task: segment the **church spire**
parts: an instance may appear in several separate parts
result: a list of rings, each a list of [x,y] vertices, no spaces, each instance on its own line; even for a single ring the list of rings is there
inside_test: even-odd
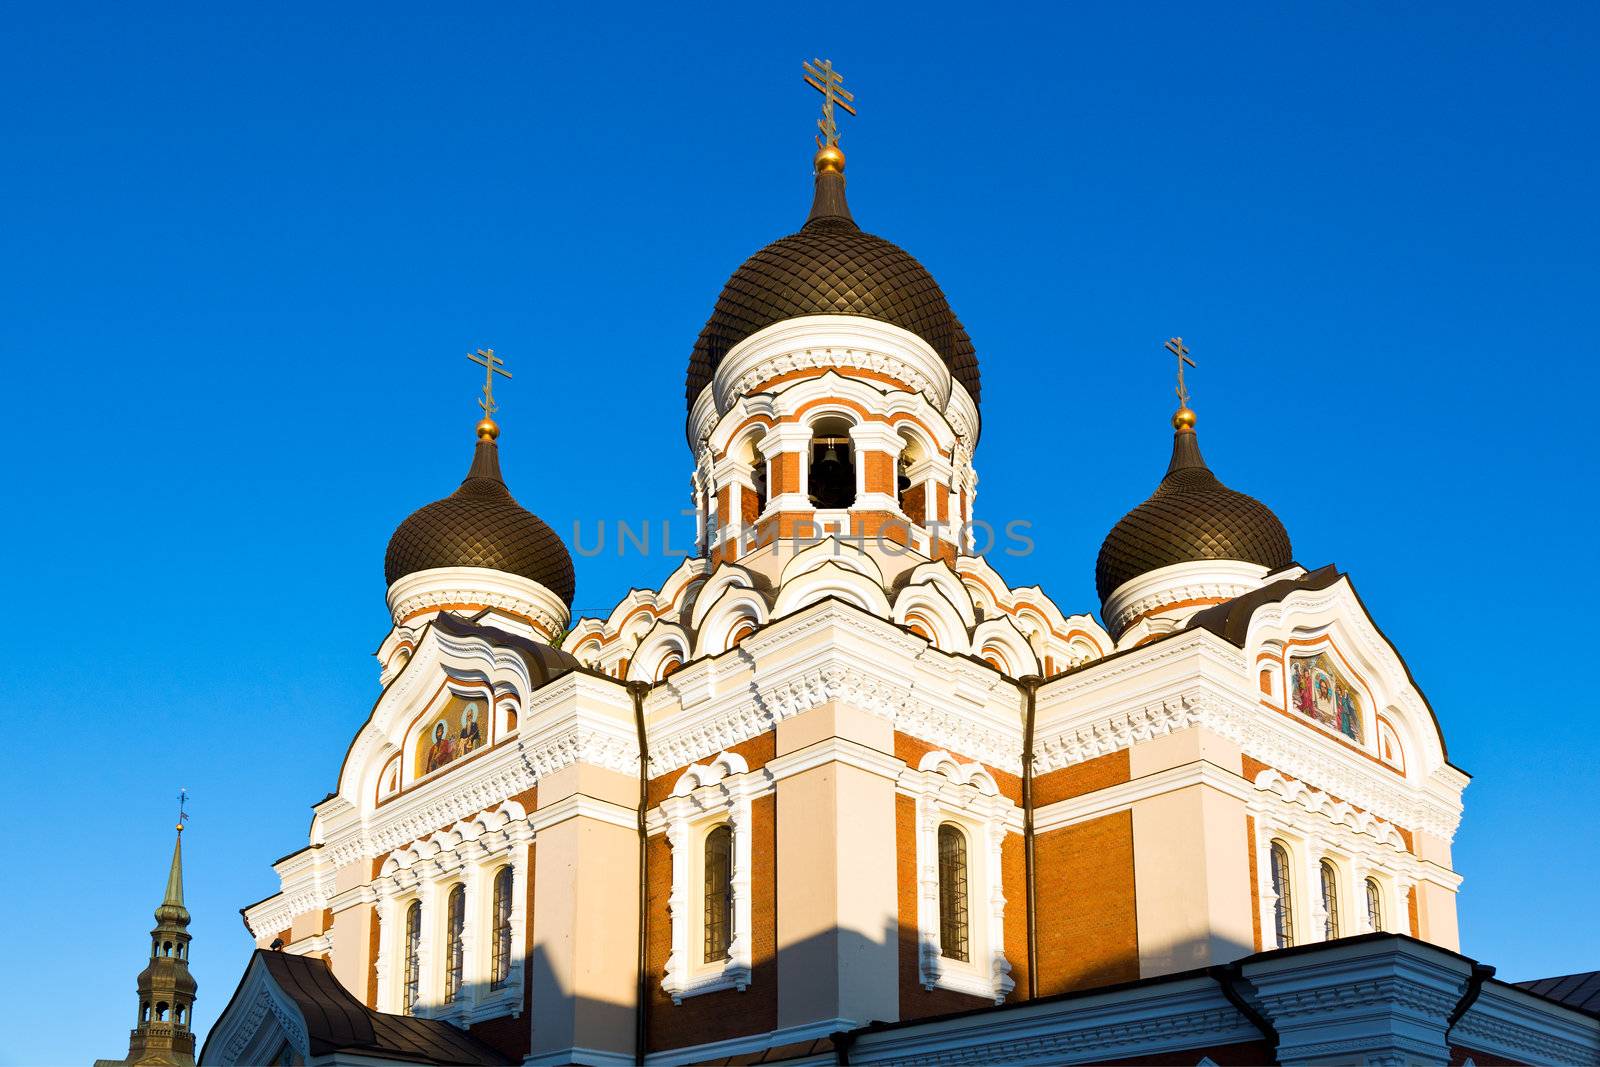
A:
[[[190,915],[184,904],[181,837],[188,817],[184,807],[188,792],[180,791],[180,814],[164,896],[155,910],[156,927],[151,931],[150,961],[137,978],[139,1007],[126,1059],[119,1061],[98,1061],[97,1066],[109,1064],[194,1066],[195,1039],[192,1030],[192,1012],[197,986],[189,972]]]
[[[852,229],[856,228],[846,200],[844,171],[845,157],[838,144],[839,135],[835,117],[835,108],[839,106],[853,116],[856,112],[852,102],[855,96],[842,88],[843,77],[832,67],[831,60],[815,60],[802,64],[805,70],[804,81],[823,95],[822,117],[818,121],[819,135],[817,139],[818,150],[814,158],[815,187],[813,204],[806,222],[807,227],[824,222],[843,223]]]

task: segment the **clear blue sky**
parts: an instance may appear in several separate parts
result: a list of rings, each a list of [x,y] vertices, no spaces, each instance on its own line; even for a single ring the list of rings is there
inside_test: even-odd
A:
[[[861,224],[910,248],[938,277],[978,346],[983,372],[980,514],[1034,522],[1035,555],[997,562],[1013,584],[1042,583],[1067,610],[1093,610],[1093,557],[1107,528],[1152,488],[1167,462],[1171,365],[1159,342],[1181,332],[1201,364],[1191,381],[1207,458],[1229,484],[1268,500],[1289,527],[1300,562],[1345,567],[1439,711],[1454,761],[1475,775],[1457,842],[1463,947],[1515,979],[1600,967],[1593,818],[1597,658],[1583,632],[1594,604],[1597,248],[1595,5],[1335,5],[829,6],[619,6],[384,4],[229,15],[214,6],[10,6],[0,50],[3,495],[0,556],[10,561],[0,657],[12,769],[0,782],[14,846],[2,904],[25,923],[0,977],[0,1000],[59,1025],[13,1027],[0,1059],[79,1062],[124,1051],[180,784],[194,793],[187,876],[202,1030],[227,1001],[250,947],[236,909],[275,890],[269,861],[304,844],[310,804],[332,788],[343,752],[378,692],[373,650],[386,631],[382,551],[408,511],[453,489],[468,464],[477,380],[461,353],[492,344],[518,374],[502,392],[506,475],[521,500],[567,534],[574,519],[672,517],[687,499],[683,366],[722,282],[743,257],[804,219],[816,101],[798,77],[801,58],[830,54],[858,95],[862,117],[845,122],[852,206]],[[670,560],[579,560],[578,606],[604,609],[632,585],[658,584]]]

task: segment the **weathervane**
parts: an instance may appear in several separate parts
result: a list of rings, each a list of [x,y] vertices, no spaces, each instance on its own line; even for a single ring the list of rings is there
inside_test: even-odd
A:
[[[1163,346],[1177,358],[1177,382],[1176,393],[1180,401],[1180,408],[1188,409],[1190,396],[1186,388],[1184,377],[1184,366],[1195,367],[1197,363],[1189,357],[1189,349],[1185,346],[1181,337],[1172,337]]]
[[[180,834],[183,830],[185,825],[189,819],[189,816],[186,810],[186,801],[190,797],[186,788],[180,788],[180,793],[176,796],[179,801],[179,812],[176,829]]]
[[[494,375],[498,374],[508,379],[512,377],[511,373],[503,368],[504,361],[495,355],[493,349],[478,349],[475,354],[468,354],[467,359],[485,368],[485,382],[483,388],[483,397],[478,402],[486,420],[490,420],[497,409],[492,393]]]
[[[805,82],[823,94],[822,118],[817,121],[822,135],[817,138],[818,149],[838,145],[838,133],[834,109],[836,104],[852,115],[857,115],[852,103],[855,96],[842,88],[842,76],[832,67],[831,60],[814,59],[809,62],[803,62]]]

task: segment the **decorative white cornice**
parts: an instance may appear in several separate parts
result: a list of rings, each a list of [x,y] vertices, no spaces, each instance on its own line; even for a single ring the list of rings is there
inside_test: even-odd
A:
[[[717,411],[726,413],[735,401],[763,382],[798,370],[853,368],[870,371],[904,383],[911,392],[924,393],[937,411],[948,403],[952,378],[941,357],[920,336],[886,322],[858,316],[829,314],[797,317],[772,324],[734,345],[719,362],[712,385]]]
[[[1135,619],[1186,604],[1178,613],[1184,618],[1206,605],[1232,599],[1260,586],[1269,569],[1259,565],[1230,560],[1205,560],[1181,563],[1162,567],[1124,582],[1107,597],[1102,614],[1110,631],[1119,635]]]
[[[416,615],[445,609],[492,608],[529,619],[547,640],[565,626],[570,614],[566,603],[539,583],[518,575],[493,569],[472,567],[449,567],[424,570],[403,576],[390,586],[387,597],[393,620],[398,625]]]

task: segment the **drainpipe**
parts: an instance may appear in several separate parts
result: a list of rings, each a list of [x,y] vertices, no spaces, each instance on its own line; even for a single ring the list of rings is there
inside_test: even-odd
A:
[[[1022,761],[1022,789],[1025,878],[1027,965],[1027,988],[1029,1001],[1038,997],[1037,943],[1033,779],[1036,693],[1043,680],[1039,675],[1029,674],[1017,680],[1025,696],[1025,710]]]
[[[627,683],[627,689],[632,699],[639,747],[639,798],[637,816],[639,884],[637,1005],[635,1035],[635,1058],[638,1064],[644,1064],[647,1047],[647,1033],[649,997],[647,946],[648,922],[647,832],[649,754],[644,716],[644,699],[652,687],[648,682],[635,680]]]
[[[1465,992],[1447,1020],[1444,1037],[1444,1042],[1448,1048],[1450,1034],[1478,998],[1486,981],[1496,973],[1496,967],[1474,962]]]
[[[1249,1022],[1258,1030],[1267,1045],[1272,1062],[1277,1062],[1277,1052],[1280,1038],[1273,1023],[1246,1001],[1238,987],[1242,972],[1242,962],[1236,961],[1228,964],[1213,966],[1207,969],[1207,973],[1217,982],[1226,1000]]]

